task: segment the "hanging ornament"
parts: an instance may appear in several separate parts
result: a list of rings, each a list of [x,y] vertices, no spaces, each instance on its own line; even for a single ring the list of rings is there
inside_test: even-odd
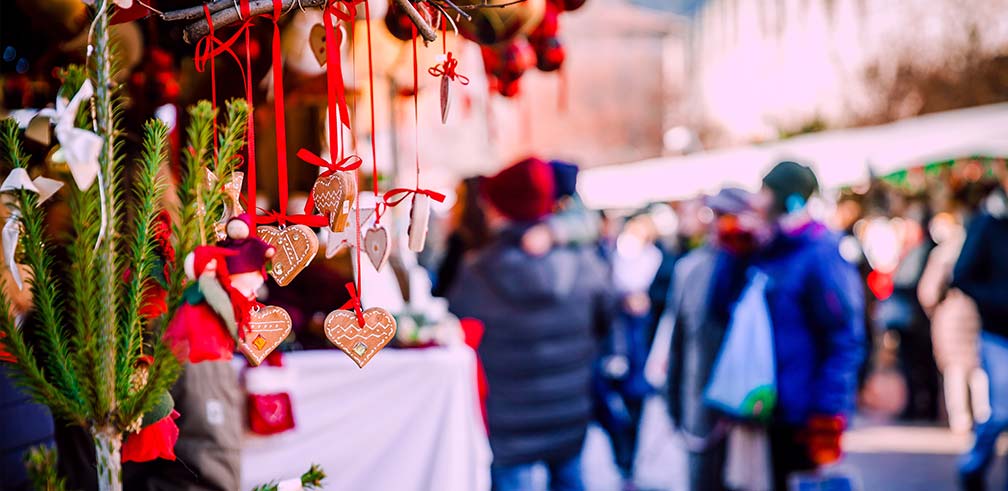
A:
[[[239,349],[253,365],[258,366],[290,333],[292,329],[292,321],[286,310],[276,306],[253,307],[250,317],[249,327],[240,344]]]
[[[482,45],[494,45],[506,42],[529,33],[539,24],[543,17],[547,0],[526,0],[517,4],[509,5],[505,8],[494,8],[494,6],[508,2],[510,0],[489,0],[484,3],[482,0],[467,0],[458,3],[462,5],[485,5],[490,8],[480,8],[470,12],[471,20],[462,19],[459,24],[460,32],[468,38]]]
[[[305,225],[296,224],[283,227],[265,226],[257,227],[258,235],[267,243],[277,250],[271,259],[270,273],[279,286],[286,286],[305,268],[309,265],[316,255],[318,248],[318,239],[313,230]]]
[[[312,52],[320,67],[325,66],[326,62],[325,29],[322,24],[316,24],[311,27],[309,38],[309,42]]]
[[[391,239],[387,229],[383,225],[375,224],[364,233],[364,245],[365,251],[376,271],[380,271],[387,261],[391,250]]]
[[[363,311],[361,320],[354,311],[342,310],[335,310],[326,317],[324,324],[324,329],[327,337],[331,342],[345,353],[362,369],[365,365],[385,346],[394,338],[396,330],[396,320],[387,310],[375,307]]]
[[[363,227],[375,214],[375,208],[373,207],[362,207],[360,210],[360,223],[353,227],[347,226],[341,231],[328,233],[326,249],[326,258],[331,258],[344,247],[355,248],[357,247],[358,242],[363,242],[360,231]],[[348,215],[355,215],[353,209]]]
[[[450,101],[450,82],[457,81],[463,85],[468,85],[469,81],[468,77],[457,73],[458,59],[449,51],[439,58],[439,64],[429,68],[428,73],[433,76],[441,78],[440,83],[440,98],[442,123],[446,124]]]
[[[53,161],[67,164],[77,186],[82,190],[88,190],[100,172],[98,159],[103,143],[103,139],[93,132],[75,126],[75,119],[81,103],[93,96],[94,92],[90,80],[85,80],[77,92],[69,101],[63,97],[58,98],[55,110],[51,109],[42,109],[37,115],[49,117],[55,124],[55,133],[60,145],[59,149],[53,155]]]
[[[414,252],[422,252],[424,248],[428,230],[431,204],[431,198],[428,194],[415,193],[412,200],[410,214],[410,220],[408,230],[409,249]]]
[[[565,58],[565,52],[563,46],[558,37],[559,27],[559,15],[562,9],[552,1],[547,3],[544,16],[542,22],[529,34],[528,39],[536,55],[536,67],[540,70],[546,72],[558,70],[562,65]]]

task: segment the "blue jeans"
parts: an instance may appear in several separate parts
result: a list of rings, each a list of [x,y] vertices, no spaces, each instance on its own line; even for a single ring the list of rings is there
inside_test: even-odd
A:
[[[534,476],[535,462],[526,464],[506,465],[491,465],[492,491],[535,491]],[[580,454],[571,458],[560,461],[543,463],[547,466],[550,491],[584,491],[581,473]]]
[[[960,459],[959,470],[962,475],[983,479],[995,454],[995,446],[999,435],[1008,428],[1008,339],[982,331],[980,339],[980,354],[982,367],[989,377],[990,416],[987,421],[978,424],[975,430],[975,441],[969,452]]]

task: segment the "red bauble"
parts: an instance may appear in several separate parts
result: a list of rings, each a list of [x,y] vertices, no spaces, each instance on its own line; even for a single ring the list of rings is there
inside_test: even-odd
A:
[[[546,72],[558,70],[562,65],[565,59],[565,50],[559,39],[555,37],[541,39],[534,47],[536,54],[537,63],[536,65],[539,70]]]
[[[542,21],[539,24],[528,36],[529,40],[534,44],[539,39],[557,36],[559,29],[559,15],[561,11],[560,7],[550,1],[546,6]]]

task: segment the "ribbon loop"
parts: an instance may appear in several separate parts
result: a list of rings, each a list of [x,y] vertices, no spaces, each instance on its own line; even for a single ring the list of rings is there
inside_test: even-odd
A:
[[[394,207],[400,204],[408,197],[414,194],[426,195],[435,201],[443,203],[446,198],[444,194],[428,189],[422,189],[396,188],[388,191],[383,195],[383,202],[386,207]]]
[[[361,327],[365,326],[365,322],[359,296],[353,282],[348,282],[345,286],[351,298],[338,309],[340,310],[344,310],[351,307],[354,311],[358,321],[359,326]]]
[[[463,85],[468,85],[470,81],[469,78],[457,72],[459,60],[453,56],[452,52],[448,51],[445,56],[445,60],[441,64],[432,66],[428,69],[428,73],[433,76],[438,77],[444,76],[453,81],[456,81]]]

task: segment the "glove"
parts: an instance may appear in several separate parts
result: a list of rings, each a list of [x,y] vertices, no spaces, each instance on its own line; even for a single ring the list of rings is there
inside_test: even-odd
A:
[[[820,465],[830,464],[839,460],[842,454],[841,443],[841,437],[846,425],[846,418],[841,415],[815,415],[810,418],[807,429],[807,446],[810,458],[815,464]]]

